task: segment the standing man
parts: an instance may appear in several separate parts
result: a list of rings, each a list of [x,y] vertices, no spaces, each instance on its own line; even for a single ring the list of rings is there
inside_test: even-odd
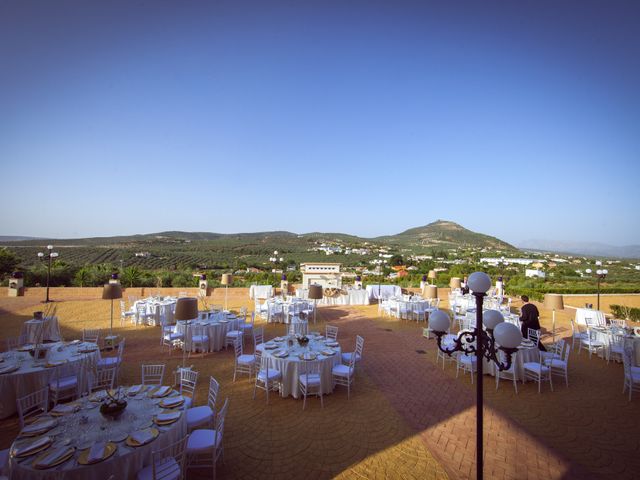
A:
[[[523,338],[528,338],[528,329],[532,329],[537,330],[540,334],[539,312],[536,306],[529,302],[529,297],[522,294],[521,299],[524,303],[521,309],[521,314],[520,318],[521,324],[521,331]],[[538,344],[540,351],[546,351],[546,349],[540,340]]]

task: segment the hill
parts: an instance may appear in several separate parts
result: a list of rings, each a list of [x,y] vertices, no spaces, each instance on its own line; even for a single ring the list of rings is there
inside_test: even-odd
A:
[[[454,222],[443,220],[438,220],[427,225],[410,229],[398,234],[391,236],[377,237],[374,241],[409,247],[438,248],[473,247],[486,248],[500,250],[517,250],[515,247],[494,237],[474,232],[469,230]]]

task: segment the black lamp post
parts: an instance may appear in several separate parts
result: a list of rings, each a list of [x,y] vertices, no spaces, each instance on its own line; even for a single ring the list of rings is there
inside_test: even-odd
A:
[[[273,252],[273,256],[268,260],[274,264],[273,273],[275,274],[276,280],[276,284],[273,288],[277,288],[277,268],[278,264],[282,264],[284,260],[283,257],[278,257],[278,252],[277,250]]]
[[[600,310],[600,287],[601,281],[605,279],[608,273],[608,269],[598,269],[595,271],[597,282],[597,310]],[[586,269],[585,272],[591,274],[593,270],[589,269]],[[597,260],[596,265],[601,267],[601,262]]]
[[[46,250],[47,248],[47,253],[40,252],[37,254],[39,259],[41,260],[47,257],[48,259],[47,277],[46,286],[46,295],[45,304],[50,302],[49,294],[50,284],[50,278],[52,262],[52,259],[58,257],[58,253],[53,251],[53,245],[47,245]]]
[[[483,300],[491,286],[491,278],[483,272],[475,272],[469,276],[468,285],[476,300],[476,324],[474,329],[461,331],[452,341],[443,345],[443,337],[449,329],[451,322],[448,314],[438,309],[429,316],[429,327],[436,336],[439,349],[450,356],[455,352],[461,352],[465,354],[475,354],[477,378],[476,384],[477,410],[477,436],[476,440],[477,454],[477,479],[483,479],[483,367],[484,359],[493,362],[500,371],[506,370],[511,367],[512,354],[516,352],[522,340],[520,329],[513,324],[505,322],[501,312],[494,310],[483,311]],[[500,350],[505,353],[505,363],[501,362],[497,355]]]

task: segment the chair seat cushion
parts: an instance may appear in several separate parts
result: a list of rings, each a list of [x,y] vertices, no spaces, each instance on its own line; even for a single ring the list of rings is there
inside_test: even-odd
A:
[[[237,357],[237,359],[238,363],[250,365],[255,363],[255,357],[252,355],[244,354]]]
[[[167,341],[171,341],[182,340],[184,337],[184,335],[176,333],[172,333],[164,335],[164,339]]]
[[[70,376],[64,377],[59,379],[58,381],[54,380],[50,383],[50,388],[53,390],[64,390],[74,388],[78,385],[78,380],[76,376]]]
[[[477,362],[477,358],[474,356],[464,355],[460,355],[459,358],[460,363],[467,364],[476,364]]]
[[[595,348],[597,348],[604,347],[604,343],[600,341],[596,340],[591,340],[588,338],[583,338],[581,342],[582,342],[583,345],[588,346]]]
[[[180,466],[173,457],[167,457],[156,462],[156,478],[160,478],[164,480],[177,480],[181,478],[181,471]],[[153,465],[148,465],[137,473],[137,480],[154,480],[153,471]]]
[[[215,430],[205,429],[195,429],[190,435],[187,441],[186,452],[190,454],[194,454],[206,452],[219,448],[222,439]]]
[[[527,370],[537,373],[541,373],[540,372],[544,373],[548,371],[549,367],[540,364],[536,362],[527,362],[523,364],[524,369]]]
[[[189,428],[205,424],[210,421],[213,417],[213,412],[207,404],[202,406],[198,406],[186,409],[186,416],[187,424]]]
[[[336,376],[346,377],[350,377],[352,373],[352,372],[347,365],[335,365],[332,370],[332,374]]]
[[[559,368],[566,369],[568,364],[564,361],[560,359],[554,358],[547,362],[546,365],[553,368]]]
[[[346,353],[342,353],[342,361],[345,363],[349,363],[351,360],[352,355],[356,355],[355,361],[358,362],[359,362],[361,358],[360,355],[359,355],[354,352],[344,352]]]
[[[264,382],[268,380],[269,382],[281,379],[282,377],[281,372],[275,369],[269,369],[268,372],[268,378],[267,375],[267,371],[265,370],[260,370],[257,377],[260,381]]]
[[[321,383],[321,378],[319,374],[309,374],[308,376],[305,374],[303,374],[299,376],[299,381],[304,385],[312,386],[313,385],[320,385]]]

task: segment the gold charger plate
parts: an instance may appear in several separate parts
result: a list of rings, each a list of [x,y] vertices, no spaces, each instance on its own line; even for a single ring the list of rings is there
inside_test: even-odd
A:
[[[45,364],[45,368],[50,368],[62,365],[68,362],[66,361],[68,360],[63,360],[59,361],[48,362]]]
[[[312,361],[316,359],[317,359],[317,354],[313,353],[312,354],[307,356],[304,354],[300,354],[299,357],[300,360],[308,361]]]
[[[33,468],[42,470],[52,468],[61,464],[69,460],[74,454],[76,450],[72,447],[67,447],[68,451],[54,462],[50,464],[44,464],[40,463],[49,455],[49,452],[44,452],[35,459],[32,464]]]
[[[181,412],[176,418],[162,421],[159,421],[156,416],[153,417],[153,421],[156,425],[161,426],[163,426],[170,425],[178,421],[181,417]],[[170,414],[168,413],[174,413],[174,411],[172,410],[167,410],[160,413]]]
[[[117,445],[112,442],[106,443],[102,458],[91,462],[89,460],[89,456],[91,448],[92,447],[82,450],[77,460],[78,464],[84,465],[88,465],[98,463],[105,460],[109,458],[114,454],[117,449]]]
[[[49,436],[49,441],[40,446],[39,447],[32,450],[27,450],[20,453],[14,455],[15,458],[22,458],[30,456],[42,451],[48,448],[52,445],[53,441],[54,440],[50,437]],[[34,443],[38,440],[35,440],[31,443]]]
[[[147,443],[143,444],[141,444],[136,441],[130,436],[127,437],[126,444],[131,447],[137,447],[145,445],[149,443],[150,443],[157,438],[159,434],[159,430],[155,428],[150,428],[151,433],[153,434],[153,438],[148,441]]]

